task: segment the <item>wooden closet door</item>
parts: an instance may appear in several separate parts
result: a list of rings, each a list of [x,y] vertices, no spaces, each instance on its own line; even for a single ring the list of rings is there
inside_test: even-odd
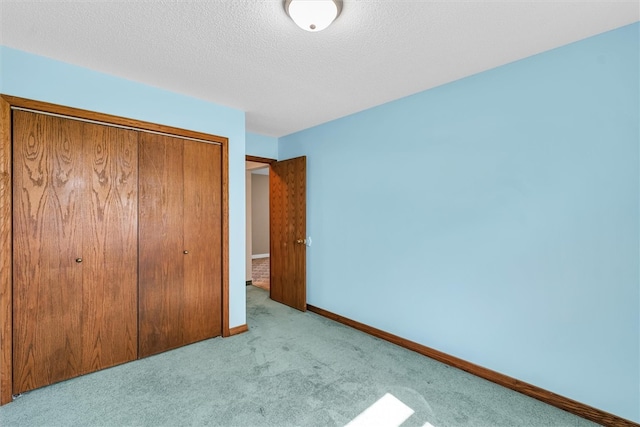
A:
[[[221,204],[221,146],[191,141],[184,142],[184,244],[188,254],[184,257],[185,287],[185,314],[184,338],[186,343],[190,343],[221,335],[222,331],[221,302],[222,279],[221,250],[222,241]]]
[[[26,112],[13,111],[14,156],[13,227],[14,234],[13,281],[13,393],[19,393],[82,374],[82,317],[83,295],[82,284],[83,264],[75,261],[82,256],[82,204],[84,185],[82,178],[82,123],[59,118]]]
[[[137,228],[138,204],[138,132],[94,124],[84,124],[84,175],[86,179],[86,191],[83,200],[85,215],[83,234],[83,318],[83,372],[89,372],[137,359],[137,302],[138,232]]]
[[[221,335],[221,150],[219,146],[166,136],[147,134],[140,138],[139,179],[140,209],[139,237],[139,356],[143,357],[216,336]]]
[[[14,119],[14,394],[135,359],[137,354],[137,136],[135,132],[39,114],[15,111]]]
[[[184,345],[184,320],[187,315],[185,311],[183,217],[183,140],[171,137],[145,133],[140,135],[139,156],[139,356],[144,357]]]

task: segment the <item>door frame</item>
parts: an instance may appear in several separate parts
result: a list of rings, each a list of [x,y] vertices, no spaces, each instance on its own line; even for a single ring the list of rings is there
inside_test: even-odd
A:
[[[64,106],[0,94],[0,406],[12,402],[13,379],[12,347],[13,341],[12,331],[13,317],[12,273],[12,244],[13,240],[12,223],[12,120],[11,108],[15,107],[33,110],[45,113],[72,117],[77,119],[139,130],[166,134],[220,144],[222,148],[222,263],[222,337],[231,336],[229,325],[229,221],[228,148],[229,142],[228,138],[184,129]]]
[[[248,155],[245,156],[245,161],[252,161],[252,162],[268,164],[276,163],[279,160],[268,158],[260,157]]]

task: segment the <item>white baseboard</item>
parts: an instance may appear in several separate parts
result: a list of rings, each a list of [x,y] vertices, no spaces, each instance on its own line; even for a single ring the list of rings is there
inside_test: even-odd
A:
[[[252,255],[252,259],[267,258],[271,255],[268,253],[264,253],[266,254],[256,254]]]

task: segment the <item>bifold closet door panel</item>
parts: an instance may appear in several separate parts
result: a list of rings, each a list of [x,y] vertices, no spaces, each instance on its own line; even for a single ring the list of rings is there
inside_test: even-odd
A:
[[[82,374],[82,310],[83,304],[82,265],[75,260],[82,255],[82,207],[84,184],[80,178],[83,169],[82,148],[82,123],[33,113],[13,111],[14,158],[13,189],[13,320],[13,393],[19,393]]]
[[[221,150],[219,146],[174,137],[151,134],[140,135],[139,163],[139,356],[144,357],[222,334],[221,333]]]
[[[13,357],[14,394],[135,359],[137,355],[137,132],[28,112],[14,111],[14,300],[14,338]]]
[[[185,293],[184,285],[183,196],[183,140],[173,137],[142,133],[139,142],[139,356],[144,357],[184,345]]]
[[[86,211],[83,235],[83,288],[84,292],[83,329],[83,363],[85,371],[89,372],[137,359],[137,305],[138,231],[137,227],[138,205],[138,132],[94,124],[84,124],[84,163],[87,188],[84,204]]]
[[[184,141],[184,235],[185,249],[189,253],[184,257],[185,273],[185,312],[189,314],[185,319],[185,339],[188,343],[222,335],[221,300],[222,281],[221,250],[222,223],[221,218],[221,146],[191,141]]]

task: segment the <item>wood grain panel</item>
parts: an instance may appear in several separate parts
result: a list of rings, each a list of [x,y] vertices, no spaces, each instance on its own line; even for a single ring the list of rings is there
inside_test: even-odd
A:
[[[178,320],[184,318],[184,297],[183,184],[183,141],[176,138],[150,134],[141,134],[139,148],[139,357],[144,357],[181,346],[184,341],[182,325]]]
[[[631,421],[554,393],[508,376],[431,348],[342,316],[312,305],[308,305],[308,310],[317,314],[384,340],[472,374],[569,412],[581,417],[605,426],[614,426],[627,427],[638,426],[638,424]]]
[[[12,231],[12,161],[11,157],[12,137],[11,109],[9,103],[5,99],[0,99],[0,405],[8,403],[12,400],[12,327],[13,321],[12,298],[12,242],[13,238]]]
[[[306,309],[306,245],[300,242],[306,238],[306,157],[301,157],[270,164],[270,268],[271,272],[270,295],[274,300],[303,311]]]
[[[82,174],[82,123],[25,112],[14,112],[14,199],[13,314],[14,320],[13,339],[13,392],[18,393],[78,375],[82,372],[82,327],[81,323],[82,301],[82,265],[74,260],[82,255],[82,210],[83,181],[77,177]]]
[[[90,372],[137,359],[137,226],[138,132],[93,124],[84,124],[84,175],[87,182],[83,206],[85,210],[83,249],[83,279],[84,305],[82,321],[83,329],[83,372]]]
[[[221,309],[222,273],[222,248],[221,151],[220,146],[190,141],[184,141],[184,249],[189,252],[184,257],[185,285],[184,316],[183,320],[184,344],[190,343],[220,335],[222,331]]]
[[[250,161],[258,163],[271,164],[277,162],[277,160],[268,158],[260,157],[256,156],[246,155],[245,157],[245,161]]]
[[[231,333],[229,325],[229,209],[228,202],[229,198],[228,171],[229,145],[226,141],[221,144],[221,182],[222,192],[221,196],[222,206],[222,281],[222,333],[223,337],[228,337]]]
[[[2,98],[13,106],[46,112],[102,122],[120,126],[124,126],[185,137],[199,139],[212,142],[224,144],[228,144],[228,138],[174,127],[117,116],[49,103],[6,95],[1,95]]]
[[[285,264],[287,256],[287,251],[292,244],[291,242],[286,242],[287,237],[286,232],[286,210],[284,207],[285,199],[283,179],[270,168],[269,187],[270,249],[270,298],[279,302],[283,302],[283,288],[285,285],[284,280],[287,273],[287,268]]]

